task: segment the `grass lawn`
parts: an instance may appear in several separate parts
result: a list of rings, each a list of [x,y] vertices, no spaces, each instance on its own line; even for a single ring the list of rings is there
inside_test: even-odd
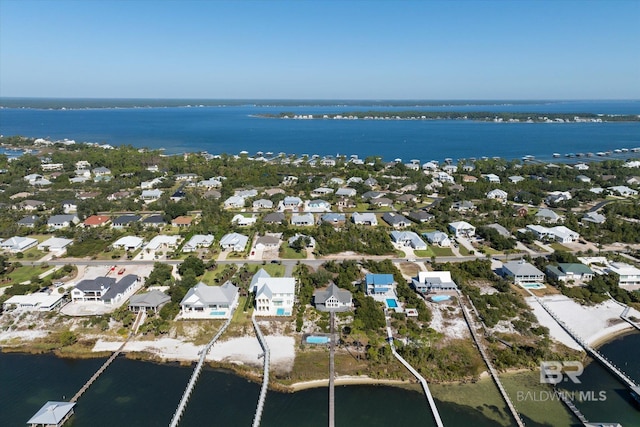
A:
[[[265,270],[270,276],[275,277],[283,277],[285,270],[285,265],[268,263],[263,265],[251,264],[249,266],[249,270],[255,273],[261,268]]]
[[[436,257],[441,256],[453,256],[453,253],[451,249],[452,248],[446,247],[430,246],[429,249],[431,249],[435,255]]]
[[[43,257],[46,253],[37,249],[38,248],[34,247],[22,252],[23,256],[20,258],[15,254],[11,254],[8,261],[34,260],[38,260]]]
[[[572,250],[567,247],[559,243],[555,242],[548,245],[551,247],[556,251],[560,251],[569,252]]]
[[[306,257],[306,249],[305,251],[297,252],[295,250],[288,246],[283,246],[281,247],[280,256],[281,258],[290,259],[305,259]]]
[[[462,256],[467,256],[471,254],[469,250],[464,246],[463,245],[459,245],[459,251]]]
[[[416,257],[423,258],[430,258],[435,255],[435,251],[434,253],[433,247],[429,247],[425,250],[414,250],[414,255],[415,253]]]
[[[11,281],[5,283],[1,283],[0,287],[8,286],[30,280],[34,275],[38,275],[42,273],[47,270],[43,270],[37,266],[23,266],[18,268],[13,271],[7,276]]]
[[[498,251],[488,246],[484,245],[481,247],[482,249],[480,252],[491,255],[503,254],[502,253],[501,251]]]
[[[227,266],[224,264],[217,264],[216,266],[213,270],[207,271],[206,270],[200,280],[207,284],[211,284],[215,283],[215,280],[225,268]]]

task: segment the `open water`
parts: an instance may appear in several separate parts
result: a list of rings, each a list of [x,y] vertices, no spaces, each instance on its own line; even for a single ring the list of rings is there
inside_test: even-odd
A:
[[[167,426],[192,372],[191,367],[137,361],[118,358],[79,400],[72,426],[77,427],[121,426]],[[68,400],[102,363],[104,359],[74,360],[61,359],[50,355],[0,354],[0,424],[4,426],[21,426],[48,400]],[[336,388],[336,425],[355,427],[434,425],[426,400],[420,392],[391,387],[373,386],[349,386]],[[181,422],[181,426],[251,426],[259,391],[259,385],[220,370],[204,369]],[[575,386],[575,390],[606,392],[606,401],[575,402],[590,421],[618,422],[627,427],[640,425],[640,409],[633,402],[627,390],[596,362],[588,365],[581,377],[582,384]],[[327,426],[327,388],[318,388],[291,394],[268,392],[262,427]],[[632,334],[618,338],[602,347],[601,351],[635,380],[640,381],[640,361],[636,355],[640,343],[640,334]],[[495,422],[486,418],[474,407],[439,401],[436,393],[435,397],[445,426],[495,426]],[[533,405],[534,410],[544,411],[545,401]],[[525,415],[526,426],[539,426]]]
[[[128,144],[138,147],[163,148],[169,154],[206,151],[212,154],[236,154],[244,150],[252,154],[258,151],[293,154],[381,156],[384,160],[403,159],[437,160],[496,156],[511,159],[532,155],[539,159],[551,159],[553,153],[594,153],[618,149],[640,147],[640,122],[608,123],[500,123],[458,120],[288,120],[264,118],[259,116],[284,112],[299,114],[327,114],[360,111],[462,111],[621,114],[640,114],[640,101],[600,102],[564,102],[436,103],[358,102],[354,103],[297,101],[249,102],[186,100],[4,100],[0,101],[0,134],[61,139],[66,138],[81,142],[97,142],[115,145]],[[625,158],[635,155],[627,153],[616,157]]]

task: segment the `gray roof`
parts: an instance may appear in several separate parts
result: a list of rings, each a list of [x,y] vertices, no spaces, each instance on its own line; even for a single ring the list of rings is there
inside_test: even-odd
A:
[[[109,288],[115,284],[116,280],[115,278],[107,277],[98,277],[94,279],[86,279],[79,282],[75,287],[75,288],[85,292],[88,291],[97,291]]]
[[[200,282],[195,286],[189,290],[181,302],[181,304],[193,296],[196,295],[201,302],[206,305],[227,305],[232,303],[238,292],[238,288],[230,282],[228,281],[221,286],[209,286],[202,282]]]
[[[337,213],[331,212],[325,214],[321,216],[321,220],[325,222],[345,222],[346,220],[346,215],[343,213]]]
[[[166,222],[161,214],[154,214],[145,218],[142,222],[144,224],[165,224]]]
[[[348,304],[352,301],[352,297],[351,292],[340,288],[332,282],[328,286],[325,290],[316,290],[314,293],[314,305],[324,305],[327,300],[333,295],[340,303],[344,304]]]
[[[105,301],[111,300],[119,294],[123,293],[132,285],[138,280],[138,276],[131,274],[125,276],[112,286],[108,290],[102,297],[101,299]]]
[[[124,225],[135,222],[139,221],[141,217],[138,215],[123,215],[116,218],[112,221],[112,224],[116,225],[121,224],[119,225]]]
[[[403,216],[403,215],[391,212],[385,212],[382,217],[384,221],[391,225],[405,224],[409,223],[409,220]]]
[[[156,308],[165,303],[170,301],[170,297],[162,292],[157,290],[151,290],[153,291],[132,296],[129,302],[129,306],[136,306],[143,307]]]
[[[511,261],[503,264],[503,271],[507,272],[514,276],[542,276],[545,274],[536,268],[536,267],[529,263],[521,260],[517,261]]]
[[[280,223],[284,221],[285,220],[285,216],[283,213],[279,212],[274,212],[268,214],[264,216],[263,221],[263,222],[268,223]]]
[[[505,237],[509,237],[512,235],[511,234],[506,228],[501,225],[497,223],[493,223],[486,226],[486,227],[494,229],[501,235]]]
[[[18,221],[17,222],[18,225],[34,225],[37,221],[39,218],[40,217],[33,215],[29,215],[31,216],[26,216],[24,217]]]
[[[68,413],[72,411],[76,403],[71,402],[49,401],[42,406],[38,412],[27,421],[27,424],[32,425],[57,425],[66,417]]]
[[[435,216],[423,210],[418,210],[420,211],[415,211],[411,212],[408,214],[408,218],[414,220],[418,222],[423,222],[432,220]]]
[[[75,215],[67,214],[69,215],[62,214],[60,215],[52,215],[48,220],[48,224],[61,224],[65,222],[73,222],[73,220],[78,217]]]

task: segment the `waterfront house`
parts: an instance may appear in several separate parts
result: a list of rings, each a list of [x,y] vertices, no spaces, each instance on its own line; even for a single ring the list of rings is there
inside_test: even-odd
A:
[[[626,263],[620,262],[611,262],[606,269],[607,272],[614,273],[618,276],[618,286],[636,286],[640,285],[640,269],[632,265]]]
[[[73,289],[71,293],[72,302],[100,302],[103,295],[115,284],[116,280],[115,278],[107,277],[98,277],[94,279],[85,279],[80,281]]]
[[[180,317],[184,318],[213,319],[227,319],[230,317],[237,306],[239,297],[238,287],[228,281],[221,286],[209,286],[202,282],[200,282],[188,291],[180,303],[181,310]]]
[[[402,215],[394,212],[386,212],[382,215],[382,219],[393,228],[404,228],[410,225],[410,221]]]
[[[430,232],[424,233],[421,235],[426,238],[429,242],[440,247],[451,247],[451,241],[449,237],[446,233],[439,231]]]
[[[442,291],[456,291],[458,288],[456,284],[452,279],[450,271],[420,271],[417,277],[412,278],[412,285],[416,291],[424,294]]]
[[[378,274],[368,273],[365,277],[365,290],[364,288],[366,294],[373,297],[378,296],[384,296],[391,292],[394,288],[396,283],[394,279],[393,274]]]
[[[580,263],[560,263],[556,266],[552,265],[547,266],[546,272],[549,277],[553,279],[565,282],[571,281],[582,282],[586,282],[592,280],[595,273],[587,266]]]
[[[48,291],[50,292],[36,292],[24,295],[16,295],[12,296],[3,303],[2,307],[4,311],[14,310],[21,311],[36,311],[45,312],[54,310],[60,307],[64,299],[64,294]]]
[[[133,292],[136,286],[141,282],[139,276],[132,274],[128,274],[115,283],[102,295],[101,300],[104,304],[111,305],[116,304],[125,299],[126,296]]]
[[[328,312],[328,311],[341,312],[350,310],[353,306],[351,292],[340,288],[332,282],[330,282],[326,289],[321,290],[319,289],[314,292],[313,297],[313,304],[317,310]]]
[[[0,250],[7,251],[11,253],[16,253],[23,252],[31,248],[36,246],[38,244],[38,240],[33,238],[27,237],[14,236],[0,243]]]
[[[158,290],[152,290],[152,291],[140,294],[133,295],[130,299],[128,305],[129,310],[135,313],[141,311],[158,313],[163,306],[171,300],[171,297]]]
[[[517,284],[522,283],[543,283],[545,276],[543,272],[539,270],[531,264],[523,260],[519,260],[517,261],[512,261],[504,263],[501,269],[501,273],[503,276],[512,280]]]
[[[361,214],[355,211],[352,216],[352,220],[354,224],[361,225],[377,226],[378,224],[377,218],[375,214],[370,212],[366,212]]]
[[[195,234],[183,245],[182,252],[186,253],[195,252],[199,248],[208,248],[213,244],[214,240],[214,235],[207,235]]]
[[[465,238],[471,237],[475,235],[476,228],[472,225],[467,222],[463,221],[459,221],[455,222],[449,223],[448,227],[450,231],[454,233],[455,237],[467,237]]]
[[[139,237],[135,236],[123,236],[113,243],[112,246],[115,249],[123,250],[128,251],[135,251],[141,248],[143,243],[143,239]]]
[[[294,277],[281,277],[277,278],[267,277],[263,273],[255,284],[256,289],[255,304],[255,310],[254,312],[256,316],[291,316],[295,299],[295,289],[296,285]]]
[[[220,241],[220,245],[222,249],[227,250],[231,250],[236,252],[240,252],[244,251],[246,246],[248,242],[248,237],[244,235],[237,233],[230,233],[223,236]]]
[[[391,238],[393,242],[399,245],[405,246],[409,246],[415,250],[427,250],[427,244],[421,239],[419,235],[414,232],[408,231],[391,231]]]

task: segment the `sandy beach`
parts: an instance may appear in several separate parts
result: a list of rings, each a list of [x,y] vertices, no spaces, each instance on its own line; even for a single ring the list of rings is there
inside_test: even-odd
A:
[[[581,305],[563,295],[553,295],[541,298],[554,313],[578,335],[589,344],[593,346],[601,344],[620,334],[633,330],[632,326],[619,317],[624,308],[610,299],[598,305],[588,306]],[[533,298],[529,297],[526,300],[541,324],[549,328],[551,337],[571,348],[581,350],[579,344],[574,341]],[[632,308],[628,315],[640,318],[640,312]]]
[[[339,376],[335,378],[335,386],[356,385],[401,385],[418,384],[414,381],[383,379],[377,379],[362,375],[363,376]],[[294,392],[313,388],[324,387],[328,387],[329,379],[323,379],[307,381],[295,383],[290,385],[290,389]]]

